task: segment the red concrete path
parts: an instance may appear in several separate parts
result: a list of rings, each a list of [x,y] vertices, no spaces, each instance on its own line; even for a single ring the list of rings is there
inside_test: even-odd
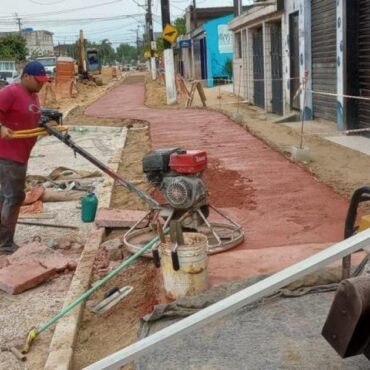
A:
[[[247,239],[243,245],[229,252],[211,257],[210,273],[215,282],[247,276],[251,274],[247,266],[253,262],[253,273],[275,271],[320,249],[331,243],[342,239],[344,220],[348,202],[327,186],[318,182],[302,168],[291,162],[240,127],[221,113],[198,109],[151,109],[144,106],[144,81],[128,80],[128,84],[121,85],[110,92],[86,109],[86,114],[102,117],[118,117],[144,120],[149,122],[153,148],[180,146],[189,149],[203,149],[207,151],[210,160],[219,176],[213,176],[211,180],[217,182],[217,196],[224,199],[214,199],[215,206],[220,206],[244,227]],[[268,255],[270,270],[263,259],[263,255]],[[252,251],[260,248],[270,248],[263,251]],[[259,259],[262,263],[261,269],[257,268]],[[228,175],[233,176],[232,182],[228,181]],[[244,194],[244,198],[239,197]]]

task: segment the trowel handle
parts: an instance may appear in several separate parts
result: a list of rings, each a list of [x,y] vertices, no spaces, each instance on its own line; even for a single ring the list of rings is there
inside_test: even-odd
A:
[[[159,252],[158,248],[156,248],[152,250],[153,260],[156,267],[159,268],[161,265]]]
[[[176,271],[180,270],[180,266],[179,259],[178,255],[177,250],[178,245],[176,244],[174,248],[172,249],[171,254],[172,263],[174,271]]]

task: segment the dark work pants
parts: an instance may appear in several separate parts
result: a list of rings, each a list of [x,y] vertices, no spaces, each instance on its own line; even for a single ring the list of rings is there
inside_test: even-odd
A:
[[[0,226],[0,248],[5,247],[9,247],[12,245],[20,208],[25,198],[25,182],[27,169],[27,165],[6,159],[0,158],[0,211],[1,219]]]

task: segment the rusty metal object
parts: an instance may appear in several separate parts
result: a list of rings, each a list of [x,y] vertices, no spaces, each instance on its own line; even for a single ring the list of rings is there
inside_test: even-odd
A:
[[[345,358],[361,354],[365,354],[366,358],[370,358],[370,276],[363,276],[342,281],[339,285],[322,332],[323,336],[342,358]]]
[[[351,255],[348,255],[342,259],[342,279],[349,279],[351,276]]]
[[[11,346],[2,346],[1,349],[2,352],[7,351],[12,352],[17,359],[23,362],[27,360],[27,359],[26,355],[22,354],[23,353],[16,348],[17,347]]]
[[[366,186],[358,189],[353,193],[350,204],[347,214],[345,222],[344,237],[346,239],[350,237],[356,233],[358,228],[356,221],[358,210],[360,203],[366,202],[370,201],[370,186]],[[342,279],[347,279],[351,277],[351,254],[342,259]]]

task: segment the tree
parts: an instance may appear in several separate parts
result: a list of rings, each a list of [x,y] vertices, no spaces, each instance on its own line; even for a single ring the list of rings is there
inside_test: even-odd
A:
[[[116,54],[113,48],[111,42],[107,39],[105,39],[101,41],[100,45],[98,44],[97,46],[94,42],[93,48],[94,47],[98,48],[99,54],[103,65],[115,63],[116,59]]]
[[[0,57],[5,58],[9,58],[14,59],[17,61],[22,61],[26,60],[28,52],[26,45],[26,41],[21,34],[10,34],[0,38]]]
[[[163,55],[164,45],[164,41],[162,37],[158,37],[160,38],[157,38],[156,42],[157,50],[156,49],[157,54],[161,56]]]
[[[186,26],[185,17],[179,17],[181,18],[177,18],[174,22],[174,24],[177,30],[179,36],[180,35],[185,35],[186,33]]]
[[[130,45],[126,43],[123,43],[118,46],[116,51],[117,59],[120,63],[125,64],[129,64],[133,59],[137,59],[137,55],[138,53],[136,47]]]

